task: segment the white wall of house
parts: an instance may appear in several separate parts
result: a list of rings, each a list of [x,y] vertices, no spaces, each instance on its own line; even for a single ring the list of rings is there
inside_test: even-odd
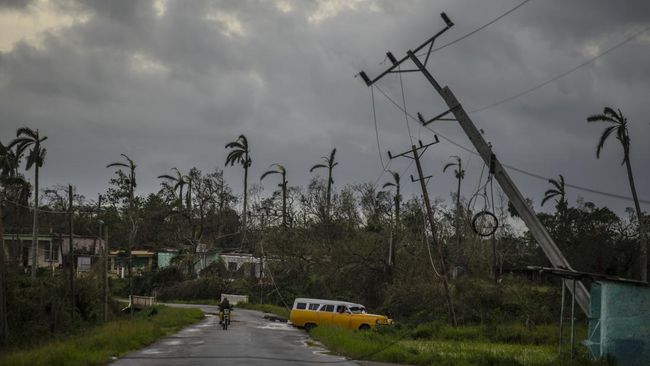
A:
[[[264,278],[264,273],[261,269],[266,266],[265,261],[258,257],[254,257],[253,255],[249,254],[229,253],[231,254],[222,253],[220,255],[226,267],[229,271],[234,272],[238,270],[247,263],[254,268],[254,274],[256,278]]]

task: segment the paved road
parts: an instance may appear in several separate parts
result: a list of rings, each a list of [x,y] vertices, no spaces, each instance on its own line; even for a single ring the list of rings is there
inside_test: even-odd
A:
[[[128,354],[110,365],[119,366],[150,365],[312,365],[317,364],[351,366],[358,365],[338,356],[328,355],[325,349],[306,344],[309,339],[305,332],[291,327],[285,323],[271,322],[263,318],[261,312],[241,309],[234,309],[231,325],[227,331],[222,330],[218,323],[218,318],[213,315],[218,311],[216,306],[168,304],[170,306],[201,308],[207,315],[206,319],[194,325],[185,328],[176,334],[161,340],[141,350]]]

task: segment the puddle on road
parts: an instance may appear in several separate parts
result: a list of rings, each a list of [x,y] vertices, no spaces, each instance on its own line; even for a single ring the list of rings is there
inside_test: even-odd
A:
[[[285,323],[266,323],[265,325],[263,322],[261,326],[258,326],[255,328],[262,329],[278,330],[283,331],[292,331],[295,329]]]
[[[146,349],[140,352],[143,354],[150,355],[164,354],[162,353],[170,352],[170,350],[165,350],[157,348],[152,348],[154,349]]]
[[[310,350],[313,354],[318,355],[331,357],[335,357],[341,360],[347,360],[346,358],[338,355],[325,348],[325,346],[321,343],[308,338],[298,342]]]
[[[171,340],[163,343],[165,345],[170,346],[174,346],[182,344],[182,342],[178,340]]]

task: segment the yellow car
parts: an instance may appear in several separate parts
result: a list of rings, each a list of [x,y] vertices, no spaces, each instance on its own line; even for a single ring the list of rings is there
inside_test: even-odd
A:
[[[320,325],[330,325],[344,328],[365,330],[380,325],[387,325],[392,324],[392,320],[387,317],[382,315],[368,314],[364,306],[360,304],[340,301],[304,298],[297,298],[294,302],[293,307],[290,313],[290,321],[292,325],[309,330]]]

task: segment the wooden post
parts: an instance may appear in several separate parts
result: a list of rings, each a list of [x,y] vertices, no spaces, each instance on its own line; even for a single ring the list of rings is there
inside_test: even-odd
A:
[[[436,243],[436,233],[435,224],[425,180],[420,161],[416,145],[412,145],[412,152],[414,160],[415,160],[423,197],[426,208],[426,212],[432,235],[433,242]],[[442,243],[437,243],[436,246],[438,253],[442,280],[445,292],[445,295],[448,309],[448,313],[452,326],[457,326],[457,321],[452,300],[450,286],[449,286],[445,260],[442,245]]]
[[[104,279],[103,283],[104,301],[104,322],[108,322],[108,225],[104,225],[104,245],[103,249],[104,263]]]
[[[73,242],[73,189],[72,185],[69,185],[68,193],[69,203],[68,211],[69,221],[69,273],[69,281],[71,297],[71,319],[74,319],[75,307],[74,275],[74,265]]]

